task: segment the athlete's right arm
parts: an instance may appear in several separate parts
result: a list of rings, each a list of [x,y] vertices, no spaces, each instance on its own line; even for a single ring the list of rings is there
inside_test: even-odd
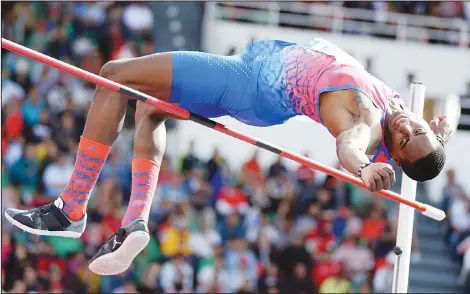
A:
[[[347,170],[357,176],[359,168],[365,164],[369,164],[370,160],[366,154],[366,151],[372,140],[371,135],[371,107],[370,101],[363,93],[359,92],[353,91],[355,104],[353,107],[340,107],[322,103],[322,114],[327,110],[327,115],[322,115],[323,119],[325,124],[336,137],[336,152],[341,165]],[[366,186],[372,191],[387,189],[395,182],[395,178],[393,170],[389,164],[379,163],[373,163],[361,170],[361,178]],[[328,107],[332,108],[328,112]]]

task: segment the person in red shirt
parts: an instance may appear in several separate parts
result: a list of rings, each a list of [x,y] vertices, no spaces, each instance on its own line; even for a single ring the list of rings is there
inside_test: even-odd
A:
[[[244,164],[242,168],[242,175],[241,173],[242,181],[246,184],[251,185],[255,185],[264,182],[264,178],[262,169],[258,161],[259,149],[256,149],[253,153],[252,157],[246,162]]]
[[[217,195],[216,210],[223,215],[228,215],[236,212],[241,214],[245,213],[249,206],[248,198],[242,190],[238,188],[226,187]]]
[[[373,242],[374,241],[383,234],[385,229],[387,225],[387,220],[385,219],[384,210],[381,208],[373,208],[371,211],[369,216],[363,223],[362,237],[369,242]]]
[[[243,166],[243,172],[246,172],[256,174],[260,174],[262,171],[260,165],[258,161],[259,149],[255,149],[252,156]]]
[[[306,236],[306,247],[308,252],[318,260],[323,260],[329,257],[329,253],[336,245],[336,241],[335,236],[332,231],[332,221],[325,218],[319,222],[317,226],[312,229]]]
[[[20,104],[21,104],[20,100],[15,100],[10,103],[7,107],[7,112],[4,127],[2,139],[7,141],[14,140],[18,139],[22,135],[24,127],[24,119],[20,108]]]
[[[303,164],[299,166],[296,172],[297,181],[302,182],[312,179],[315,179],[315,173],[314,169],[311,168],[304,164]],[[308,153],[305,153],[302,155],[308,158],[309,157]]]
[[[320,286],[327,278],[338,275],[341,271],[342,266],[340,262],[329,260],[324,260],[326,261],[322,261],[315,263],[312,273],[312,279],[316,287],[319,288]]]

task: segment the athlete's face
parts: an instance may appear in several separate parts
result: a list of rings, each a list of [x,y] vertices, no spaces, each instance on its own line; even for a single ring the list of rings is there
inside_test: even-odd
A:
[[[400,162],[404,161],[413,162],[430,153],[435,148],[438,143],[434,133],[431,129],[426,121],[418,117],[411,112],[404,110],[401,108],[392,109],[386,120],[387,127],[385,131],[385,141],[392,157],[396,164],[400,167]]]

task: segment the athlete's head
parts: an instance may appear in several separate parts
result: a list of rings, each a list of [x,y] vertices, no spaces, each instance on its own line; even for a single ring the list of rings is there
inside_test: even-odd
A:
[[[388,112],[385,129],[385,142],[392,158],[399,167],[412,179],[423,182],[435,178],[441,171],[444,165],[446,159],[443,139],[434,132],[426,121],[418,117],[411,112],[406,110],[401,106],[397,104],[391,104]]]

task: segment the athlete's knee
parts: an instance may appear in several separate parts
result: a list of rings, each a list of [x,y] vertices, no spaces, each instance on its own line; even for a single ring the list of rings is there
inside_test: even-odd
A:
[[[167,113],[143,102],[139,101],[137,101],[135,116],[135,121],[137,126],[138,125],[142,119],[146,119],[152,122],[154,123],[152,124],[157,124],[164,120],[168,117]]]
[[[121,60],[115,60],[113,61],[109,61],[103,65],[100,71],[99,75],[102,77],[117,83],[135,88],[139,90],[136,85],[130,84],[129,77],[125,76],[125,69],[128,65],[128,62]],[[102,86],[97,86],[97,93],[101,93],[100,97],[104,97],[102,99],[112,100],[116,100],[116,96],[109,95],[110,90]],[[121,94],[119,96],[122,103],[127,103],[129,96]]]
[[[109,61],[104,64],[101,69],[99,75],[102,77],[110,79],[118,76],[122,69],[123,63],[119,61],[115,60],[111,61]]]

